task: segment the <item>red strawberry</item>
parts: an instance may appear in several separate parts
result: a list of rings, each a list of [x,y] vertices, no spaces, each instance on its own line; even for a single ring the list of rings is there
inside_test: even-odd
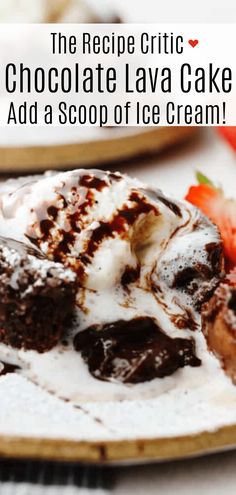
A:
[[[200,185],[191,186],[185,199],[197,207],[217,225],[221,234],[223,241],[225,256],[230,266],[236,266],[236,200],[225,198],[222,190],[214,186],[213,183],[200,173],[198,172],[197,177]]]
[[[230,127],[226,126],[224,127],[217,127],[217,129],[219,133],[230,145],[233,149],[235,152],[236,150],[236,127],[232,126]]]

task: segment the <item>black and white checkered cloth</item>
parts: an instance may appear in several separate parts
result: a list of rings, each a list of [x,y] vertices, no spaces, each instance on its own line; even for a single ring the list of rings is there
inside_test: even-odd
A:
[[[236,473],[235,469],[236,459],[236,450],[234,451],[192,459],[148,465],[138,465],[118,467],[102,467],[73,464],[17,461],[0,461],[0,495],[200,495],[236,495]]]
[[[19,461],[9,460],[0,460],[0,495],[94,495],[108,495],[112,484],[112,470],[108,468],[71,464],[46,462]]]

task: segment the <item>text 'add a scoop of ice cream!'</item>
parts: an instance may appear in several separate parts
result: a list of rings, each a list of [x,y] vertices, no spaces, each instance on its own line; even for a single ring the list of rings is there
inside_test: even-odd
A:
[[[74,303],[74,318],[69,330],[63,325],[69,351],[81,355],[93,376],[103,380],[131,383],[136,383],[166,376],[185,366],[198,367],[201,363],[201,357],[198,353],[198,339],[202,337],[199,327],[199,312],[203,303],[210,298],[223,275],[223,259],[221,241],[217,228],[197,209],[189,203],[168,198],[158,188],[152,188],[135,179],[118,173],[89,170],[75,170],[70,172],[49,174],[40,177],[11,181],[4,185],[0,192],[1,280],[2,287],[6,286],[6,299],[0,305],[0,321],[6,321],[7,305],[16,303],[15,299],[21,299],[27,312],[33,299],[38,302],[49,294],[54,301],[54,311],[58,306],[58,319],[63,322],[60,305],[65,307],[65,320],[71,311],[71,304],[76,284],[76,293]],[[37,337],[42,344],[38,350],[43,351],[60,344],[61,330],[55,322],[55,328],[48,331],[49,345],[44,344],[46,337],[37,326],[37,316],[33,314],[34,328],[30,332],[30,320],[23,315],[19,324],[9,317],[8,325],[2,324],[2,341],[18,347],[22,345],[26,349],[37,349]],[[20,256],[18,246],[20,242],[26,251],[21,262],[13,260]],[[17,244],[8,246],[8,239],[13,237]],[[67,300],[70,311],[66,311],[67,305],[63,303],[63,297]],[[15,284],[15,272],[18,280],[16,289],[10,285]],[[15,263],[21,264],[21,270],[15,270]],[[38,272],[43,273],[37,286]],[[53,318],[57,319],[56,314],[49,312]],[[52,282],[53,288],[51,292],[48,288]],[[27,285],[34,288],[27,292]],[[22,276],[25,283],[18,281]]]

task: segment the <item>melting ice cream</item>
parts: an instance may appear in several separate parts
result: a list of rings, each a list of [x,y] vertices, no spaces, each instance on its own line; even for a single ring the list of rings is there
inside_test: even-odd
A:
[[[135,383],[169,375],[179,368],[200,365],[202,342],[198,326],[198,310],[203,302],[210,297],[223,271],[221,243],[217,229],[197,209],[185,202],[168,198],[157,188],[151,188],[137,180],[117,173],[87,170],[67,172],[9,182],[3,187],[0,200],[0,236],[7,238],[11,237],[33,248],[47,259],[75,273],[77,282],[77,291],[74,323],[58,345],[51,351],[41,355],[34,351],[14,350],[1,344],[2,361],[10,359],[12,364],[21,365],[21,372],[58,393],[69,398],[83,394],[79,381],[85,378],[94,384],[97,378],[117,383],[117,389],[120,393],[121,382]],[[142,323],[142,331],[138,330],[138,317]],[[42,372],[34,368],[40,363]],[[76,382],[70,383],[72,376],[76,376]],[[87,365],[95,378],[89,376]],[[63,385],[59,388],[58,375]],[[63,380],[61,368],[65,366]]]

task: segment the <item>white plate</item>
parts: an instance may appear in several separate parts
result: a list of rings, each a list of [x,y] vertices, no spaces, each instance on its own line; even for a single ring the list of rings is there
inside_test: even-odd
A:
[[[19,456],[74,460],[83,460],[95,462],[117,462],[159,460],[170,458],[178,458],[230,448],[236,445],[236,389],[226,377],[216,361],[216,372],[208,376],[206,382],[199,382],[199,368],[191,369],[188,386],[176,388],[171,378],[164,391],[158,396],[155,392],[155,381],[148,387],[148,393],[131,400],[109,400],[81,403],[77,407],[50,394],[18,375],[9,375],[0,378],[0,394],[1,398],[0,419],[0,453],[11,456]],[[194,170],[199,169],[224,186],[227,193],[231,194],[235,193],[236,174],[236,158],[213,131],[208,131],[181,150],[169,153],[159,164],[156,159],[138,168],[132,165],[131,174],[151,183],[178,197],[183,197],[189,185],[194,182]],[[181,380],[182,369],[175,374],[176,381]]]

